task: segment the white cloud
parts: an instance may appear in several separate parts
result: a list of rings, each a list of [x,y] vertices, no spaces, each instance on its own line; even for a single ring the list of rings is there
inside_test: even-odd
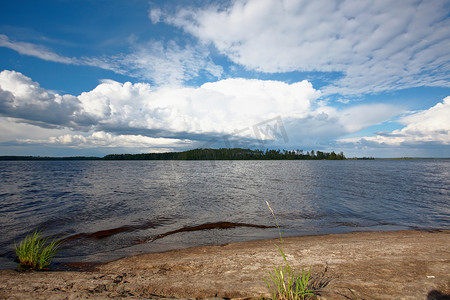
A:
[[[70,134],[72,130],[65,128],[45,128],[29,124],[29,123],[20,122],[20,120],[13,118],[4,117],[0,117],[0,143],[4,143],[13,142],[18,140],[29,139],[31,138],[36,139],[46,139],[50,136],[59,135]]]
[[[349,133],[357,132],[365,128],[378,124],[380,124],[400,114],[404,109],[400,107],[392,105],[384,104],[372,104],[368,105],[362,104],[345,109],[339,112],[339,120],[345,130]]]
[[[42,88],[35,82],[18,72],[5,70],[0,73],[0,115],[22,119],[31,122],[41,123],[44,126],[64,126],[71,127],[81,123],[77,112],[81,109],[80,102],[76,97],[69,95],[61,95],[53,93]]]
[[[343,110],[337,110],[317,100],[321,94],[306,81],[289,84],[283,82],[245,79],[229,79],[206,83],[198,88],[186,87],[161,87],[154,89],[147,83],[121,83],[106,79],[94,89],[78,96],[66,95],[59,95],[41,88],[38,84],[20,73],[12,71],[2,71],[0,75],[0,112],[2,116],[12,118],[9,123],[14,128],[13,120],[46,128],[59,128],[53,135],[49,130],[39,138],[21,133],[15,141],[19,143],[42,143],[84,147],[92,147],[97,144],[101,147],[127,147],[133,145],[148,147],[161,143],[169,147],[174,143],[178,145],[188,140],[192,145],[197,141],[197,145],[226,137],[232,137],[244,140],[259,137],[252,133],[255,125],[268,126],[285,126],[287,138],[277,142],[286,143],[288,138],[292,144],[303,145],[336,138],[388,120],[402,112],[401,108],[391,105],[374,104],[353,106]],[[23,124],[17,127],[28,130]],[[266,140],[272,137],[258,136]]]
[[[220,78],[223,72],[222,67],[215,65],[209,57],[209,52],[206,47],[198,46],[191,46],[187,45],[182,48],[179,45],[172,41],[165,44],[158,41],[152,41],[142,44],[133,44],[131,53],[126,55],[118,62],[120,69],[125,70],[128,75],[147,80],[151,80],[153,84],[160,85],[179,85],[188,80],[198,77],[201,72],[205,72],[214,78]]]
[[[154,24],[159,22],[161,20],[162,12],[160,9],[156,8],[149,10],[149,17]]]
[[[345,139],[341,139],[340,142],[345,143],[363,143],[370,142],[374,144],[392,146],[411,146],[432,143],[450,146],[450,123],[449,119],[450,113],[450,96],[443,99],[443,102],[437,104],[427,110],[417,112],[401,118],[399,122],[406,126],[401,129],[395,130],[390,133],[380,133],[375,136],[358,138]],[[450,154],[450,149],[447,149],[447,155]]]
[[[304,116],[311,108],[311,104],[319,96],[310,83],[305,81],[292,84],[287,84],[282,82],[239,79],[228,79],[212,83],[207,83],[198,88],[177,87],[165,87],[154,90],[147,84],[141,83],[135,84],[127,83],[123,84],[112,81],[104,82],[91,91],[82,94],[78,97],[82,104],[84,112],[95,118],[99,128],[114,128],[119,127],[123,130],[127,128],[154,130],[164,132],[206,134],[212,133],[221,134],[229,134],[236,130],[278,115],[293,116]]]
[[[90,134],[91,135],[73,134],[66,134],[58,136],[52,136],[46,139],[18,139],[17,142],[23,144],[42,144],[80,148],[100,148],[98,147],[106,148],[138,148],[144,151],[148,149],[155,149],[163,147],[171,149],[184,145],[188,145],[192,141],[185,139],[155,138],[139,135],[116,135],[102,131],[98,131]]]
[[[289,84],[283,82],[241,79],[229,79],[205,84],[198,88],[176,87],[163,87],[153,90],[148,83],[121,83],[109,80],[104,81],[91,91],[85,92],[78,96],[66,95],[59,95],[41,88],[38,84],[20,73],[6,70],[0,73],[0,114],[6,117],[16,118],[28,123],[46,127],[56,126],[73,128],[77,130],[86,130],[105,131],[118,134],[139,134],[154,137],[169,137],[192,134],[202,135],[217,134],[233,134],[234,131],[277,116],[298,118],[306,115],[316,106],[315,101],[320,94],[306,81]]]
[[[24,42],[10,41],[8,37],[0,34],[0,47],[4,47],[9,48],[23,55],[33,56],[44,60],[49,61],[67,64],[78,64],[78,59],[61,56],[42,46]]]
[[[341,93],[354,94],[421,86],[442,86],[449,87],[450,72],[450,36],[449,32],[450,22],[448,16],[449,2],[444,0],[428,1],[407,0],[403,1],[374,1],[364,0],[356,2],[351,0],[339,1],[320,0],[316,1],[300,1],[251,0],[247,1],[234,1],[224,7],[218,5],[205,8],[184,8],[173,14],[157,12],[152,17],[153,22],[162,21],[182,28],[205,43],[213,43],[217,49],[236,63],[254,70],[273,73],[277,72],[304,71],[342,72],[345,76],[325,89],[325,93]]]
[[[36,57],[44,60],[66,64],[90,66],[112,71],[118,74],[125,75],[146,80],[150,80],[154,85],[180,85],[185,82],[195,78],[199,76],[203,73],[210,77],[216,79],[221,77],[223,72],[223,68],[213,63],[209,56],[209,51],[206,46],[198,45],[196,46],[188,45],[181,47],[173,41],[166,43],[158,41],[149,41],[145,43],[133,43],[130,46],[130,53],[111,56],[87,57],[71,58],[62,56],[55,53],[43,46],[24,42],[10,41],[6,35],[0,35],[0,47],[6,47],[16,51],[21,54]]]
[[[338,138],[348,134],[355,133],[366,128],[383,123],[404,112],[403,108],[395,105],[381,104],[362,104],[343,109],[338,109],[328,106],[322,105],[309,113],[304,117],[287,119],[285,123],[290,139],[296,142],[299,146],[304,147],[305,145],[314,146],[328,145],[333,142]]]
[[[0,47],[5,47],[15,51],[20,54],[35,57],[43,60],[60,63],[74,65],[84,65],[101,68],[106,70],[110,70],[120,74],[126,74],[125,70],[120,69],[119,62],[123,56],[111,57],[86,57],[78,58],[72,57],[72,58],[63,56],[58,54],[44,46],[36,44],[11,40],[5,35],[0,35]]]

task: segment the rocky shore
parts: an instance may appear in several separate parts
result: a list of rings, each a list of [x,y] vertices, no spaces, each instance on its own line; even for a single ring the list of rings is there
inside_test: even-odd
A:
[[[88,271],[67,271],[21,272],[13,270],[0,270],[0,299],[99,299],[112,298],[116,299],[207,298],[255,298],[271,295],[263,278],[269,278],[268,271],[284,263],[278,251],[279,240],[264,240],[217,246],[200,247],[162,253],[146,254],[122,259],[98,266]],[[410,231],[392,232],[359,232],[344,234],[296,237],[284,239],[284,251],[291,266],[299,270],[311,267],[312,281],[316,287],[321,287],[319,299],[450,299],[450,230],[422,231]]]

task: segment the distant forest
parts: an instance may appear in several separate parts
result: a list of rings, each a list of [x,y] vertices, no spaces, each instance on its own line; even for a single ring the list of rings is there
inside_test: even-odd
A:
[[[341,160],[346,159],[343,153],[313,151],[304,153],[303,150],[292,151],[284,150],[268,150],[264,151],[238,148],[224,148],[220,149],[197,149],[180,152],[152,153],[134,154],[112,154],[101,157],[51,157],[29,156],[0,156],[0,160]]]
[[[180,152],[154,153],[138,154],[112,154],[104,157],[105,160],[303,160],[313,160],[311,159],[321,160],[325,159],[332,160],[341,160],[346,158],[342,152],[336,154],[335,152],[327,153],[329,152],[314,151],[303,153],[303,151],[271,150],[264,151],[238,148],[223,148],[221,149],[197,149]]]

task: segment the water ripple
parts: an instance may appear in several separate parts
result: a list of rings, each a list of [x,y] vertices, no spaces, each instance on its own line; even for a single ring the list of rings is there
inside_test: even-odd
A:
[[[232,226],[226,230],[179,231],[184,228],[195,228],[201,224],[218,224],[225,220],[230,224],[257,224],[268,227],[274,226],[274,220],[264,202],[269,201],[276,213],[283,235],[321,234],[365,230],[450,228],[450,160],[393,160],[349,161],[197,161],[62,161],[0,162],[0,237],[1,257],[14,257],[14,243],[35,229],[42,229],[49,235],[68,236],[60,254],[61,260],[108,260],[131,254],[207,244],[277,237],[279,231],[248,226]],[[138,245],[137,241],[148,240],[159,236],[165,236],[152,242]]]

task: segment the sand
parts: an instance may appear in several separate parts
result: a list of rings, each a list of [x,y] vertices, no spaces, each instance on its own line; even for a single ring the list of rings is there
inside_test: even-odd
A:
[[[268,271],[284,263],[278,251],[279,240],[258,241],[237,243],[219,246],[207,246],[153,254],[146,254],[122,259],[98,266],[89,271],[68,271],[18,272],[14,270],[0,270],[0,299],[98,299],[113,298],[117,299],[170,298],[256,298],[271,295],[263,278],[269,278]],[[311,267],[312,280],[316,287],[321,287],[319,299],[450,299],[450,230],[420,231],[408,231],[392,232],[359,232],[343,234],[284,238],[284,251],[291,266],[298,269]]]

